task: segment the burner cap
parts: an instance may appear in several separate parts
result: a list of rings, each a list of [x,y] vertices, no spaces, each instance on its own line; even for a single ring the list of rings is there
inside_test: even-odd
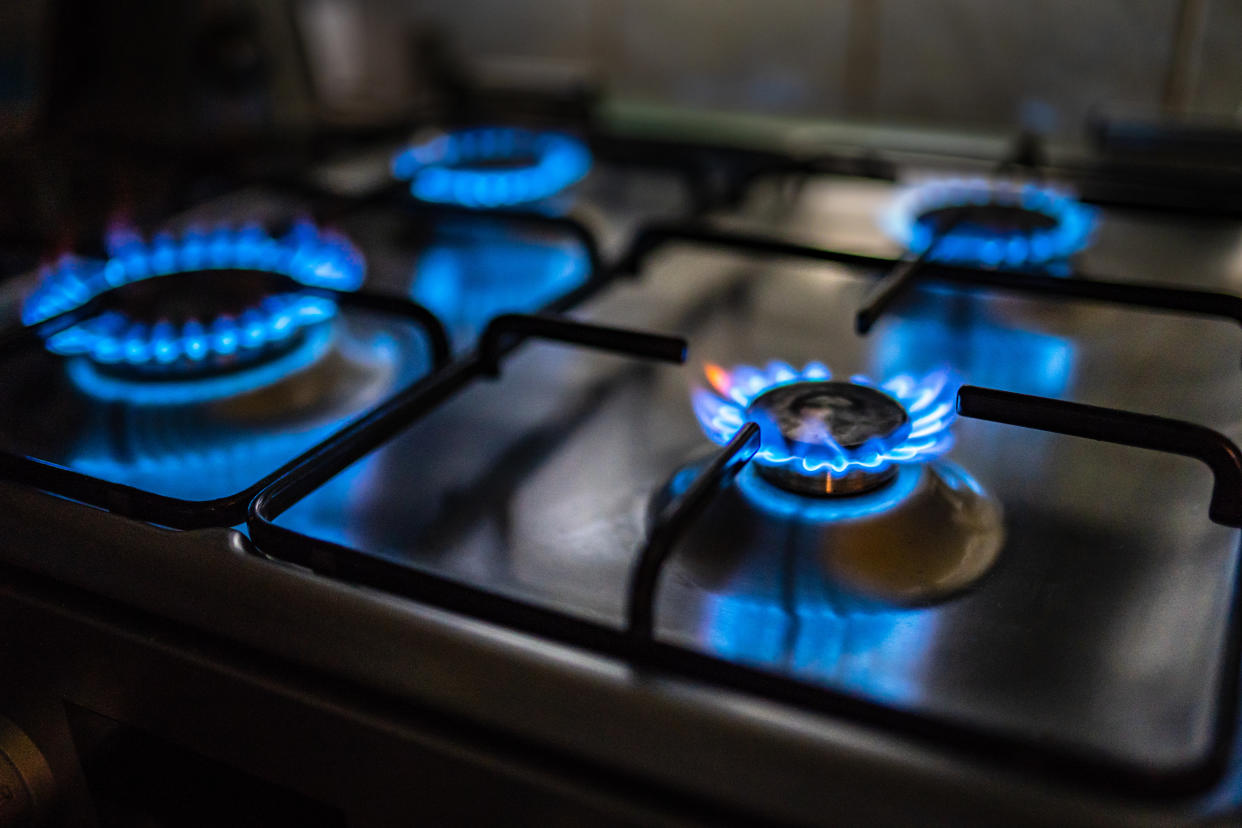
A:
[[[824,364],[813,361],[799,370],[775,360],[762,369],[741,364],[729,370],[710,364],[704,366],[711,388],[692,391],[693,410],[708,438],[725,446],[749,420],[760,426],[760,446],[753,461],[758,473],[779,488],[798,494],[821,497],[858,494],[876,489],[893,479],[895,465],[918,464],[947,451],[953,442],[949,427],[955,415],[956,384],[948,370],[937,371],[919,379],[902,373],[878,384],[859,374],[837,382]]]
[[[176,279],[150,279],[128,284],[119,289],[120,304],[131,319],[151,325],[161,320],[180,326],[193,319],[212,319],[219,316],[238,316],[264,299],[288,290],[287,281],[267,272],[236,268],[181,273]]]
[[[807,458],[836,449],[857,450],[875,441],[890,443],[901,439],[910,431],[909,417],[900,403],[876,388],[840,381],[803,381],[775,387],[760,394],[747,408],[748,417],[760,424],[761,431],[775,432],[793,454]],[[842,475],[834,475],[829,467],[814,472],[804,465],[760,465],[757,470],[765,479],[783,489],[800,494],[828,496],[857,494],[873,490],[891,481],[896,473],[896,465],[878,464],[875,469],[855,468]]]
[[[1049,215],[1017,205],[1000,203],[986,203],[944,207],[928,210],[917,217],[916,222],[931,227],[933,234],[951,230],[957,232],[968,230],[993,235],[999,238],[1015,234],[1029,235],[1036,232],[1054,229],[1057,225],[1056,219]]]

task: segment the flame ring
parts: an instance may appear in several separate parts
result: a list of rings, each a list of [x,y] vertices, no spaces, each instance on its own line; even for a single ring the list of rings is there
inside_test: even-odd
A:
[[[363,281],[365,266],[360,252],[344,237],[301,220],[284,238],[274,239],[257,226],[221,227],[210,233],[191,229],[178,238],[162,232],[148,243],[132,232],[114,232],[108,239],[109,258],[100,263],[70,256],[43,270],[40,281],[23,305],[22,320],[28,326],[73,309],[109,290],[138,281],[196,271],[227,269],[257,270],[285,276],[308,286],[355,291]],[[192,319],[178,325],[163,320],[150,325],[132,321],[120,311],[106,312],[47,338],[47,347],[58,354],[87,356],[100,365],[166,365],[183,358],[197,363],[212,358],[229,359],[259,351],[271,344],[287,340],[300,329],[332,318],[337,305],[327,298],[286,294],[268,297],[235,317],[222,315],[208,323]]]
[[[392,173],[397,179],[409,181],[411,193],[422,201],[455,204],[472,208],[497,208],[538,201],[551,197],[584,178],[592,163],[590,152],[580,140],[564,134],[503,127],[483,127],[447,133],[407,148],[392,160]],[[483,165],[521,161],[533,159],[521,166],[487,168]]]
[[[932,180],[906,189],[900,193],[881,219],[883,230],[914,255],[923,254],[936,238],[933,229],[924,218],[931,212],[954,207],[996,205],[1021,209],[1044,215],[1054,223],[1051,228],[1016,232],[999,235],[977,227],[954,228],[940,238],[930,256],[932,260],[948,263],[992,267],[1020,267],[1045,264],[1064,259],[1086,247],[1095,227],[1096,211],[1063,192],[1035,184],[977,179]]]
[[[902,374],[879,385],[861,374],[850,377],[849,382],[875,388],[888,394],[900,403],[910,417],[910,428],[901,430],[889,439],[873,439],[856,448],[846,449],[825,436],[826,443],[810,453],[796,453],[770,429],[761,429],[761,445],[754,462],[771,466],[779,466],[810,475],[843,476],[855,470],[879,471],[896,464],[921,462],[946,452],[953,445],[949,426],[956,417],[955,400],[957,385],[948,371],[938,371],[920,379]],[[748,407],[757,397],[774,388],[798,382],[830,380],[833,374],[821,362],[808,363],[800,372],[785,362],[772,361],[763,369],[740,365],[728,371],[714,365],[706,366],[707,378],[713,389],[698,389],[691,395],[694,411],[706,435],[716,444],[727,444],[748,419]]]

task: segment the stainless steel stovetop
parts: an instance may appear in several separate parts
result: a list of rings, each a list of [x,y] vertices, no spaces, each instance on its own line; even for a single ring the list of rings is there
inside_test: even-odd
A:
[[[470,745],[460,760],[622,822],[768,819],[798,823],[853,821],[1159,822],[1225,818],[1236,811],[1237,530],[1209,519],[1213,473],[1192,458],[961,416],[949,460],[1000,505],[1005,539],[995,562],[977,584],[913,604],[859,596],[833,579],[797,522],[750,518],[734,481],[677,537],[656,586],[650,639],[629,629],[632,576],[668,505],[721,449],[704,437],[690,402],[707,366],[822,361],[837,374],[882,377],[947,368],[970,385],[1181,420],[1242,440],[1239,335],[1229,319],[1028,291],[961,287],[929,276],[908,289],[864,336],[854,319],[899,249],[878,227],[901,182],[827,175],[757,181],[742,201],[686,220],[696,230],[647,251],[632,274],[606,272],[643,228],[687,214],[675,185],[655,174],[648,189],[603,162],[582,185],[570,213],[598,232],[604,268],[594,279],[564,225],[504,216],[406,214],[386,200],[350,201],[332,217],[371,263],[370,288],[414,293],[447,318],[453,354],[439,370],[429,345],[384,308],[346,309],[338,323],[339,363],[315,382],[351,380],[328,414],[300,419],[295,438],[268,457],[263,442],[290,431],[287,408],[307,409],[304,384],[244,405],[214,404],[207,414],[89,401],[59,374],[65,361],[28,343],[1,380],[5,449],[175,499],[246,495],[203,518],[112,487],[95,502],[143,522],[86,505],[96,488],[40,464],[5,460],[5,623],[35,624],[54,642],[69,620],[132,642],[168,624],[165,658],[191,659],[204,635],[202,663],[356,723],[348,732],[423,732],[406,711],[432,717],[440,751]],[[1242,284],[1242,221],[1108,206],[1066,281],[1156,282],[1190,291],[1232,293]],[[37,664],[17,634],[0,657],[37,692],[173,738],[240,766],[254,749],[144,717],[149,700],[185,689],[119,687],[95,654],[70,649]],[[662,361],[580,347],[591,328],[544,329],[510,353],[509,328],[498,332],[496,362],[470,348],[490,316],[533,311],[550,301],[564,320],[685,338],[689,354],[679,365],[674,341],[649,342]],[[522,280],[500,256],[468,258],[500,237],[502,251],[542,249],[529,266],[572,269],[573,306],[538,291],[480,308],[488,285]],[[362,806],[357,769],[333,793],[296,772],[316,751],[312,745],[280,775],[259,759],[250,770],[335,806],[352,825],[387,824],[403,807]],[[293,214],[307,202],[263,188],[200,208],[200,215]],[[76,778],[70,751],[42,746],[57,780]],[[790,241],[781,252],[716,242],[727,235]],[[453,299],[418,281],[482,281]],[[374,765],[348,737],[332,764]],[[326,447],[278,479],[280,464],[317,444]],[[160,515],[190,515],[184,531],[159,528]],[[229,450],[233,422],[247,423],[244,447]],[[798,256],[795,245],[858,256]],[[935,172],[905,165],[902,179]]]

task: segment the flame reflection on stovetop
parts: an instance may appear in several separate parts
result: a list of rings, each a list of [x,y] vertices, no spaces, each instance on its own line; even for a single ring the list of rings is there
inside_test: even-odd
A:
[[[411,280],[410,296],[435,313],[449,331],[456,345],[461,347],[471,342],[491,318],[506,312],[531,312],[580,286],[591,273],[587,256],[579,244],[571,240],[520,233],[498,222],[443,222],[432,244],[420,255]]]
[[[957,307],[954,296],[936,295],[913,311],[881,320],[871,335],[875,343],[872,361],[876,372],[883,375],[924,373],[947,361],[974,384],[1057,398],[1065,393],[1074,377],[1076,350],[1073,341],[1042,331],[1006,325],[995,319],[983,316],[969,306]]]
[[[205,500],[241,491],[329,435],[402,384],[425,372],[430,365],[421,344],[401,341],[390,332],[376,332],[368,336],[343,331],[339,320],[326,329],[330,339],[316,360],[259,389],[215,397],[209,402],[154,406],[120,402],[93,408],[84,430],[69,451],[64,464],[94,476],[185,500]],[[219,378],[183,381],[188,387]]]
[[[917,608],[859,610],[841,606],[825,599],[800,596],[793,589],[784,589],[783,594],[766,596],[712,595],[706,602],[700,633],[705,645],[714,653],[730,660],[820,681],[831,678],[833,685],[851,689],[870,699],[909,704],[918,698],[920,664],[936,633],[935,613]],[[900,666],[900,670],[881,668],[886,661]]]

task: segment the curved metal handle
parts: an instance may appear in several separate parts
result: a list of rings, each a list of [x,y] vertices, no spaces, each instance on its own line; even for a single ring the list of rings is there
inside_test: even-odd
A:
[[[632,637],[646,639],[652,636],[654,628],[654,604],[659,575],[676,542],[722,488],[729,483],[760,448],[759,426],[752,422],[744,425],[727,445],[697,477],[686,491],[665,508],[632,570],[627,611],[627,632]]]
[[[589,324],[552,316],[515,314],[505,314],[495,318],[487,325],[478,342],[479,359],[485,371],[493,376],[498,373],[500,360],[504,353],[524,339],[532,337],[568,343],[638,357],[677,363],[684,363],[688,345],[684,338]]]
[[[1210,468],[1215,478],[1208,515],[1214,522],[1233,527],[1242,527],[1242,450],[1225,436],[1211,429],[1183,421],[1095,406],[972,386],[962,386],[958,392],[957,411],[961,416],[1185,456],[1199,460]]]

